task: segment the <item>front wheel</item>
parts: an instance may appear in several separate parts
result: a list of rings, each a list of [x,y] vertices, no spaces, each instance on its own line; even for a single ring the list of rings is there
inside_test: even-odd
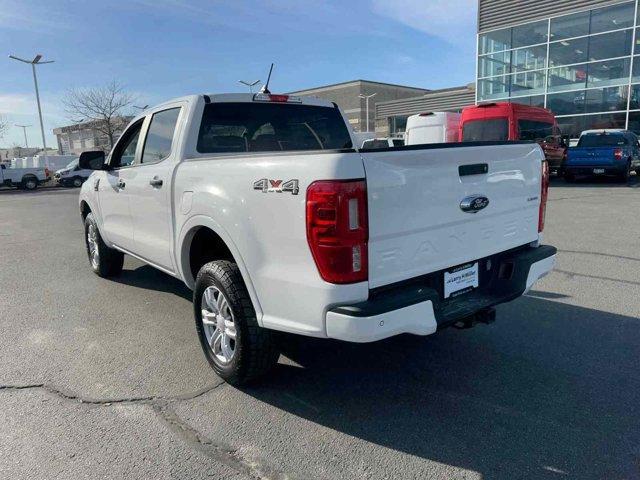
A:
[[[107,246],[102,239],[100,234],[93,214],[89,213],[85,219],[85,238],[88,257],[92,268],[95,273],[101,277],[105,278],[119,275],[123,268],[124,254]]]
[[[235,263],[223,260],[206,263],[197,274],[193,300],[196,328],[205,356],[216,374],[230,384],[240,385],[266,374],[277,362],[279,355],[273,332],[262,328],[258,325],[255,312],[239,270]]]
[[[83,179],[80,177],[74,177],[72,182],[73,186],[77,188],[82,186],[83,182]]]

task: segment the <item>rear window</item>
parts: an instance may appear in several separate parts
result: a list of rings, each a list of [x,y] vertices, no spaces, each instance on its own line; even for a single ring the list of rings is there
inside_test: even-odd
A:
[[[522,120],[518,120],[519,140],[527,140],[538,141],[554,134],[553,127],[554,127],[553,123],[521,119]]]
[[[389,144],[387,140],[373,139],[375,140],[367,140],[363,142],[362,148],[365,149],[375,149],[388,148]]]
[[[465,122],[463,126],[463,142],[482,141],[504,141],[508,140],[508,123],[507,119],[490,119],[486,120],[477,120]]]
[[[212,103],[205,106],[197,143],[197,151],[201,153],[268,152],[281,151],[329,150],[352,148],[351,139],[344,121],[337,108],[293,104],[252,102],[254,103]]]
[[[601,133],[594,133],[592,134],[585,134],[581,136],[578,142],[578,147],[605,147],[609,146],[612,147],[626,145],[628,140],[621,134]]]

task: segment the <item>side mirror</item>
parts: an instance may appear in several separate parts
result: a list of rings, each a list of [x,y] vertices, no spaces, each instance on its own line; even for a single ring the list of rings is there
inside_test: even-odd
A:
[[[103,170],[105,165],[105,155],[103,151],[87,151],[81,153],[79,159],[78,164],[79,168],[83,169],[94,170]]]

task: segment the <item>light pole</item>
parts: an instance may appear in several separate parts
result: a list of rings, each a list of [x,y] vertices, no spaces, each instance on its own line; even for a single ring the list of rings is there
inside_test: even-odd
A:
[[[360,94],[358,98],[365,99],[366,101],[366,115],[367,121],[366,126],[367,130],[365,131],[369,132],[370,131],[370,127],[369,106],[369,99],[377,95],[377,92],[369,95]]]
[[[26,128],[33,126],[31,125],[22,125],[16,124],[13,126],[19,127],[23,129],[24,138],[25,142],[25,148],[29,148],[28,145],[27,135],[26,132]]]
[[[42,55],[38,54],[31,61],[10,55],[9,54],[9,58],[25,63],[30,64],[32,68],[33,77],[34,81],[37,104],[39,116],[39,120],[41,131],[43,147],[45,154],[47,149],[46,144],[43,122],[41,107],[40,103],[38,86],[35,65],[42,64],[52,63],[55,61],[41,61]]]
[[[248,87],[250,91],[250,93],[253,93],[253,87],[259,83],[260,83],[260,80],[257,80],[253,82],[248,82],[243,80],[239,80],[239,84],[240,83]]]

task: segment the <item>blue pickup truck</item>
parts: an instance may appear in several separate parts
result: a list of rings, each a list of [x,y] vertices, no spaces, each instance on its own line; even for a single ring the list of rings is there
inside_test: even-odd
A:
[[[628,180],[630,173],[635,170],[640,176],[640,143],[636,134],[627,130],[608,130],[590,130],[582,132],[577,146],[568,149],[567,158],[563,166],[564,178],[569,182],[580,176],[613,176],[624,181]]]

